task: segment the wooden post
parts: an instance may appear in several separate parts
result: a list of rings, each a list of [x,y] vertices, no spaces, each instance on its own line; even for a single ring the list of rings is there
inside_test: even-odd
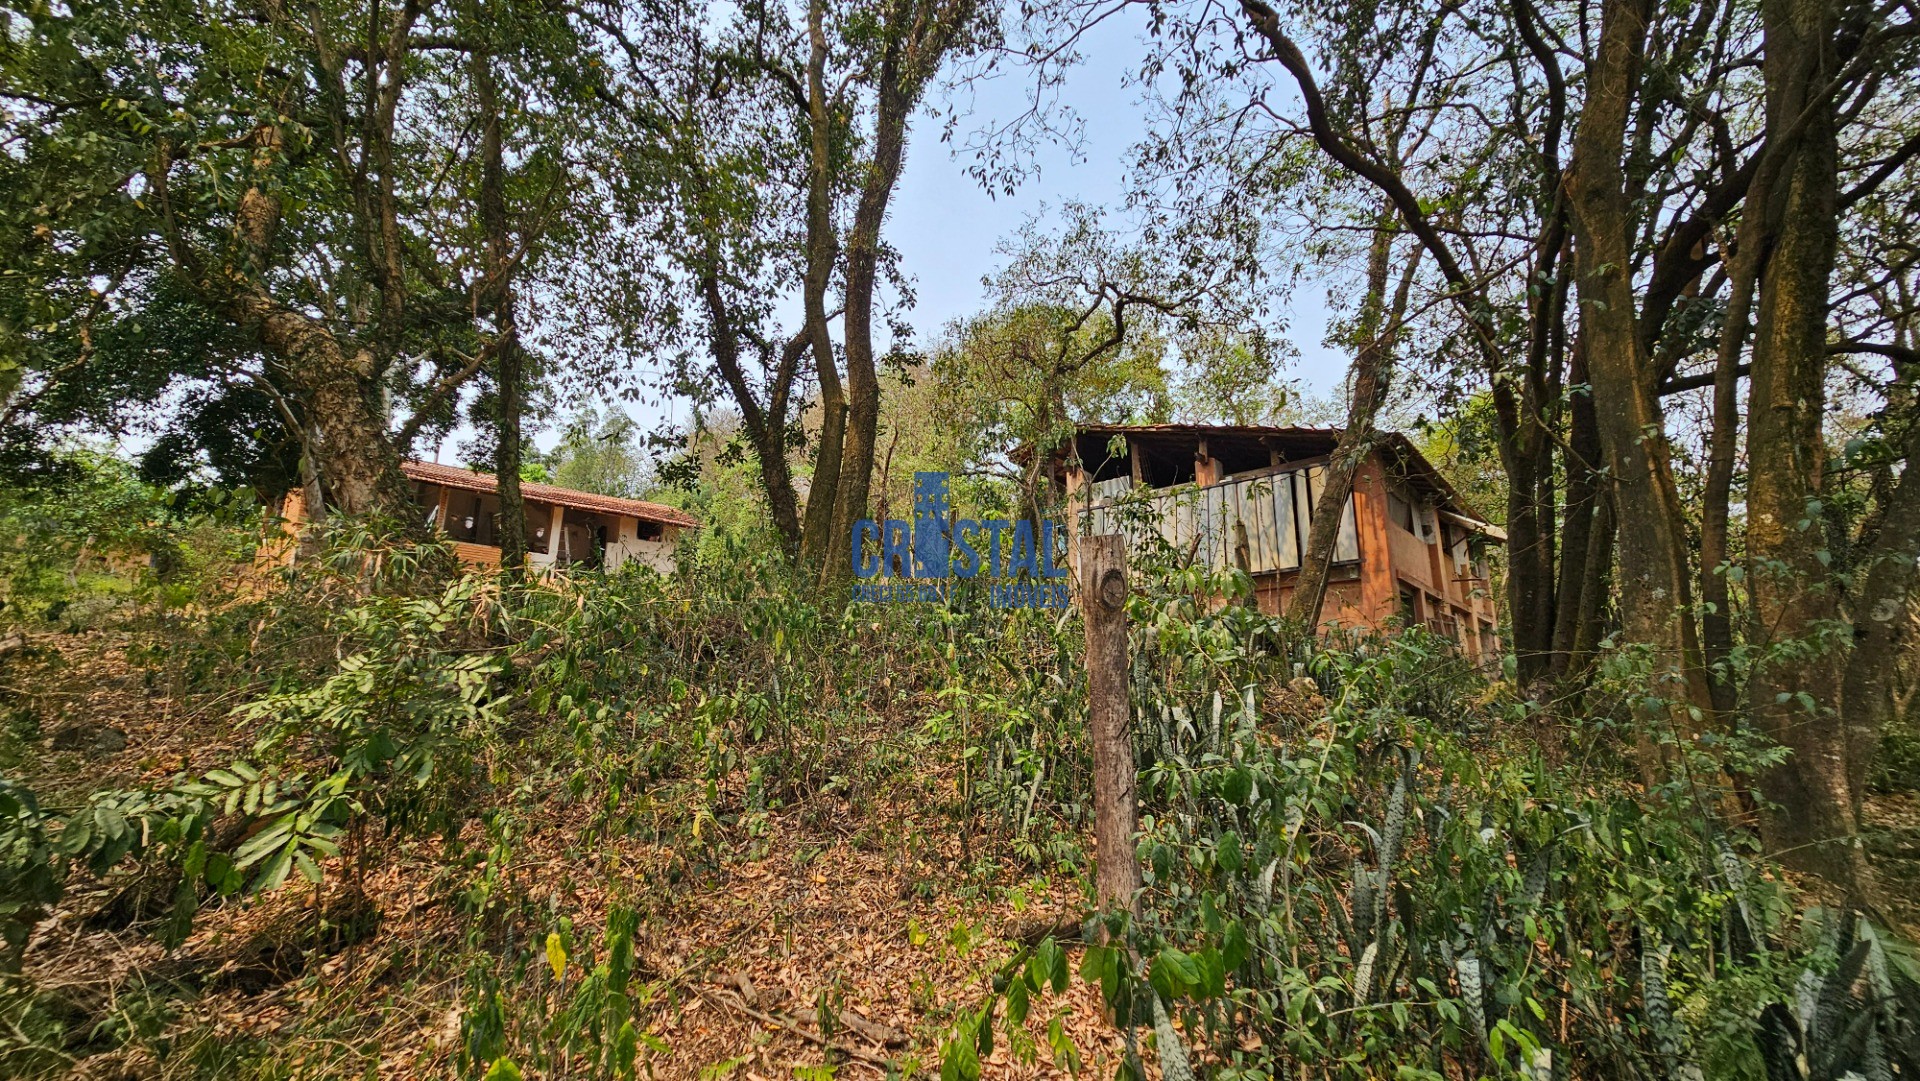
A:
[[[1083,515],[1091,506],[1091,483],[1083,466],[1076,461],[1068,467],[1065,473],[1066,530],[1067,534],[1067,567],[1075,576],[1080,572],[1080,547],[1079,540],[1083,526]]]
[[[556,503],[551,506],[550,529],[548,547],[550,565],[557,569],[561,566],[561,552],[564,540],[564,517],[565,509],[563,505]]]
[[[1356,533],[1360,563],[1359,596],[1360,618],[1377,627],[1397,611],[1398,593],[1387,533],[1386,482],[1375,450],[1359,467],[1354,478],[1353,493]]]
[[[1206,487],[1219,483],[1221,478],[1217,462],[1211,457],[1208,442],[1204,437],[1198,441],[1195,459],[1195,482],[1197,486]]]
[[[1124,537],[1112,534],[1081,538],[1080,604],[1086,628],[1086,661],[1089,677],[1089,725],[1093,763],[1097,898],[1101,911],[1133,910],[1135,896],[1142,884],[1134,838],[1137,827],[1136,767],[1131,744],[1128,639],[1125,609],[1128,593]]]

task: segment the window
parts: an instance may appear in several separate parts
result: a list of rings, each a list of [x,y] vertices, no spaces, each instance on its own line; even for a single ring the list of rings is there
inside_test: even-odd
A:
[[[1387,499],[1388,516],[1390,521],[1405,531],[1411,533],[1416,532],[1412,506],[1396,492],[1389,492]]]
[[[1478,577],[1474,571],[1467,532],[1457,526],[1443,526],[1446,542],[1455,566],[1456,577],[1466,579]]]

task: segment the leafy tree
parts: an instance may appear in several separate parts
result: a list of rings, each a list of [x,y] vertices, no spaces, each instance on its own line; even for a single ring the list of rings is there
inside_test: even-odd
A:
[[[639,428],[625,413],[615,408],[602,412],[591,405],[584,405],[570,418],[563,435],[545,463],[550,484],[622,498],[644,499],[656,483]]]
[[[850,523],[866,513],[880,413],[879,285],[893,266],[882,228],[904,163],[910,122],[949,59],[992,37],[994,11],[971,0],[833,6],[814,0],[798,13],[784,5],[752,4],[720,18],[700,7],[603,21],[624,126],[657,141],[622,162],[615,189],[630,232],[662,257],[647,263],[648,294],[665,294],[670,384],[704,404],[722,400],[737,413],[757,459],[771,516],[788,550],[816,573],[845,574]],[[817,387],[820,416],[804,516],[792,477],[798,413],[810,381]],[[777,330],[779,303],[798,294],[800,326]],[[837,314],[844,330],[837,344],[829,324]],[[667,71],[656,71],[655,56],[671,56]]]
[[[1170,391],[1172,418],[1181,422],[1239,425],[1271,425],[1287,423],[1296,404],[1294,391],[1282,380],[1275,349],[1254,347],[1234,332],[1190,340],[1183,345]]]
[[[507,189],[496,139],[477,149],[466,134],[476,109],[469,77],[515,77],[491,102],[517,100],[520,118],[542,115],[541,102],[562,106],[571,40],[563,14],[535,6],[375,5],[368,11],[313,5],[207,3],[35,6],[10,15],[9,45],[0,79],[17,182],[8,186],[11,221],[28,239],[6,250],[7,273],[36,283],[36,310],[8,314],[10,415],[24,394],[36,403],[86,379],[102,353],[90,340],[92,327],[155,303],[192,302],[221,325],[191,366],[143,370],[149,384],[171,377],[249,384],[270,397],[301,445],[309,479],[327,504],[352,514],[402,503],[409,495],[397,465],[415,434],[445,422],[460,390],[511,337],[475,318],[500,312],[502,283],[531,261],[537,214],[522,214],[517,230],[495,213],[481,223],[481,195],[537,207],[545,196]],[[540,183],[539,154],[528,153],[529,188],[552,195],[551,169]],[[478,162],[494,146],[492,184]],[[409,411],[397,428],[389,414],[394,404]],[[491,66],[510,47],[514,62]]]

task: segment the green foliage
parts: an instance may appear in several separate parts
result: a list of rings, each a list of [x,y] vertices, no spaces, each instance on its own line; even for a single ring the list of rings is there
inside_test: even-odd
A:
[[[444,829],[452,826],[467,795],[466,786],[481,776],[474,751],[487,745],[504,707],[491,683],[501,664],[495,657],[462,649],[486,582],[460,577],[435,597],[373,597],[346,612],[337,633],[359,649],[342,658],[335,670],[313,686],[274,693],[239,708],[235,718],[262,731],[257,751],[283,759],[336,762],[336,768],[319,786],[351,811],[371,813],[394,829]],[[275,847],[263,838],[275,837],[285,842],[269,866],[284,878],[286,860],[310,867],[297,848],[301,818],[286,815],[248,843],[264,853]]]
[[[1288,626],[1232,605],[1208,613],[1169,589],[1132,601],[1136,746],[1143,814],[1138,850],[1146,885],[1138,918],[1093,924],[1077,971],[1129,1030],[1151,1030],[1164,1076],[1185,1076],[1194,1061],[1212,1062],[1217,1077],[1517,1076],[1643,1076],[1703,1069],[1708,1077],[1751,1077],[1763,1061],[1807,1053],[1818,1077],[1878,1076],[1908,1048],[1913,984],[1904,958],[1873,925],[1855,920],[1844,942],[1802,929],[1776,877],[1762,874],[1690,784],[1674,782],[1652,799],[1621,783],[1613,726],[1604,716],[1542,744],[1528,706],[1491,695],[1446,643],[1415,630],[1342,648],[1302,649]],[[1007,969],[995,992],[1010,1027],[1063,982],[1051,939]],[[971,1077],[997,1008],[992,1004],[962,1022],[944,1048],[949,1074]],[[1772,760],[1729,745],[1712,761],[1677,759],[1681,771],[1754,766]],[[1849,1026],[1814,1017],[1805,1003],[1820,990],[1844,1003]],[[1325,704],[1276,704],[1269,689],[1287,683]],[[1884,991],[1857,978],[1875,956]],[[1844,954],[1853,968],[1822,976]]]
[[[462,1021],[462,1052],[468,1075],[495,1078],[504,1063],[518,1078],[521,1066],[545,1073],[571,1065],[596,1078],[633,1078],[645,1065],[645,1056],[670,1050],[659,1036],[636,1025],[636,1010],[649,1004],[659,992],[657,985],[635,982],[634,938],[639,923],[633,910],[616,907],[608,916],[597,962],[590,943],[577,936],[571,921],[563,917],[545,939],[546,970],[517,959],[512,973],[518,986],[510,1001],[503,997],[500,978],[486,962],[477,962],[467,979],[468,1007]]]
[[[61,886],[58,858],[47,830],[48,818],[40,809],[34,793],[14,781],[0,778],[0,941],[4,941],[6,966],[15,967],[28,934],[50,905],[59,899]]]
[[[0,619],[15,620],[58,618],[71,606],[92,597],[124,596],[175,573],[188,556],[181,548],[176,516],[165,493],[141,482],[124,462],[111,455],[77,447],[52,459],[46,473],[18,486],[0,486]]]
[[[622,498],[647,498],[655,485],[651,462],[641,445],[640,434],[634,422],[616,407],[603,414],[591,405],[584,405],[568,420],[560,440],[549,456],[540,480],[560,486]]]
[[[331,670],[307,685],[299,676],[235,710],[235,720],[260,732],[250,761],[137,789],[101,789],[70,810],[43,810],[28,791],[9,782],[0,810],[0,924],[8,941],[18,941],[76,867],[103,876],[133,857],[173,878],[171,915],[159,932],[169,943],[184,940],[202,897],[272,891],[296,872],[307,882],[320,882],[323,862],[342,855],[342,841],[351,834],[359,870],[367,855],[365,830],[374,823],[393,833],[454,828],[485,775],[476,751],[486,748],[501,706],[489,694],[497,661],[467,649],[476,600],[489,583],[470,578],[456,579],[438,594],[415,596],[385,591],[444,558],[436,549],[373,548],[362,535],[326,554],[320,565],[357,573],[363,596],[337,613],[311,605],[317,597],[332,600],[338,577],[323,574],[310,593],[292,592],[281,603],[282,630],[324,628],[344,653]]]
[[[1645,794],[1619,749],[1646,658],[1613,650],[1579,723],[1548,726],[1536,708],[1492,687],[1444,642],[1418,631],[1318,644],[1251,606],[1245,575],[1206,573],[1180,551],[1147,543],[1138,548],[1132,677],[1145,887],[1138,916],[1087,927],[1082,951],[1045,939],[1000,966],[990,1001],[961,1011],[941,1044],[943,1077],[980,1077],[999,1040],[1021,1061],[1081,1062],[1051,1002],[1076,980],[1097,989],[1128,1037],[1130,1077],[1154,1057],[1163,1077],[1620,1076],[1691,1070],[1708,1077],[1749,1076],[1787,1048],[1835,1078],[1907,1055],[1911,957],[1870,923],[1795,914],[1792,898],[1684,776],[1763,766],[1773,753],[1725,738],[1675,754],[1675,782]],[[781,559],[731,539],[694,554],[678,574],[589,575],[530,583],[446,574],[446,555],[360,524],[332,536],[245,625],[199,632],[243,636],[258,669],[231,715],[254,741],[243,761],[143,788],[108,789],[51,806],[11,781],[0,786],[0,924],[17,944],[74,876],[152,879],[173,902],[153,932],[178,942],[209,899],[253,896],[291,882],[359,881],[388,841],[439,835],[450,846],[445,886],[462,923],[461,1060],[469,1077],[574,1071],[624,1078],[667,1051],[643,1011],[670,986],[634,970],[635,908],[616,898],[598,933],[529,900],[514,874],[529,819],[547,801],[579,809],[569,842],[585,851],[620,833],[672,845],[675,876],[762,849],[773,812],[826,795],[889,800],[931,769],[955,782],[922,789],[957,823],[995,822],[993,849],[1046,874],[1089,877],[1080,837],[1091,817],[1078,625],[1072,614],[994,610],[965,582],[941,605],[837,606],[789,584]],[[948,941],[958,953],[980,948],[981,933],[963,926]]]

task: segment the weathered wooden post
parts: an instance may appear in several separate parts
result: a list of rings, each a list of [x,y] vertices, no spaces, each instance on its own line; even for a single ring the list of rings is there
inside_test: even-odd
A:
[[[1128,595],[1124,538],[1116,534],[1080,538],[1080,605],[1086,629],[1086,661],[1089,677],[1089,724],[1093,761],[1097,901],[1101,910],[1133,909],[1135,896],[1142,884],[1134,840],[1137,825],[1136,768],[1131,741],[1128,640],[1125,607]]]

